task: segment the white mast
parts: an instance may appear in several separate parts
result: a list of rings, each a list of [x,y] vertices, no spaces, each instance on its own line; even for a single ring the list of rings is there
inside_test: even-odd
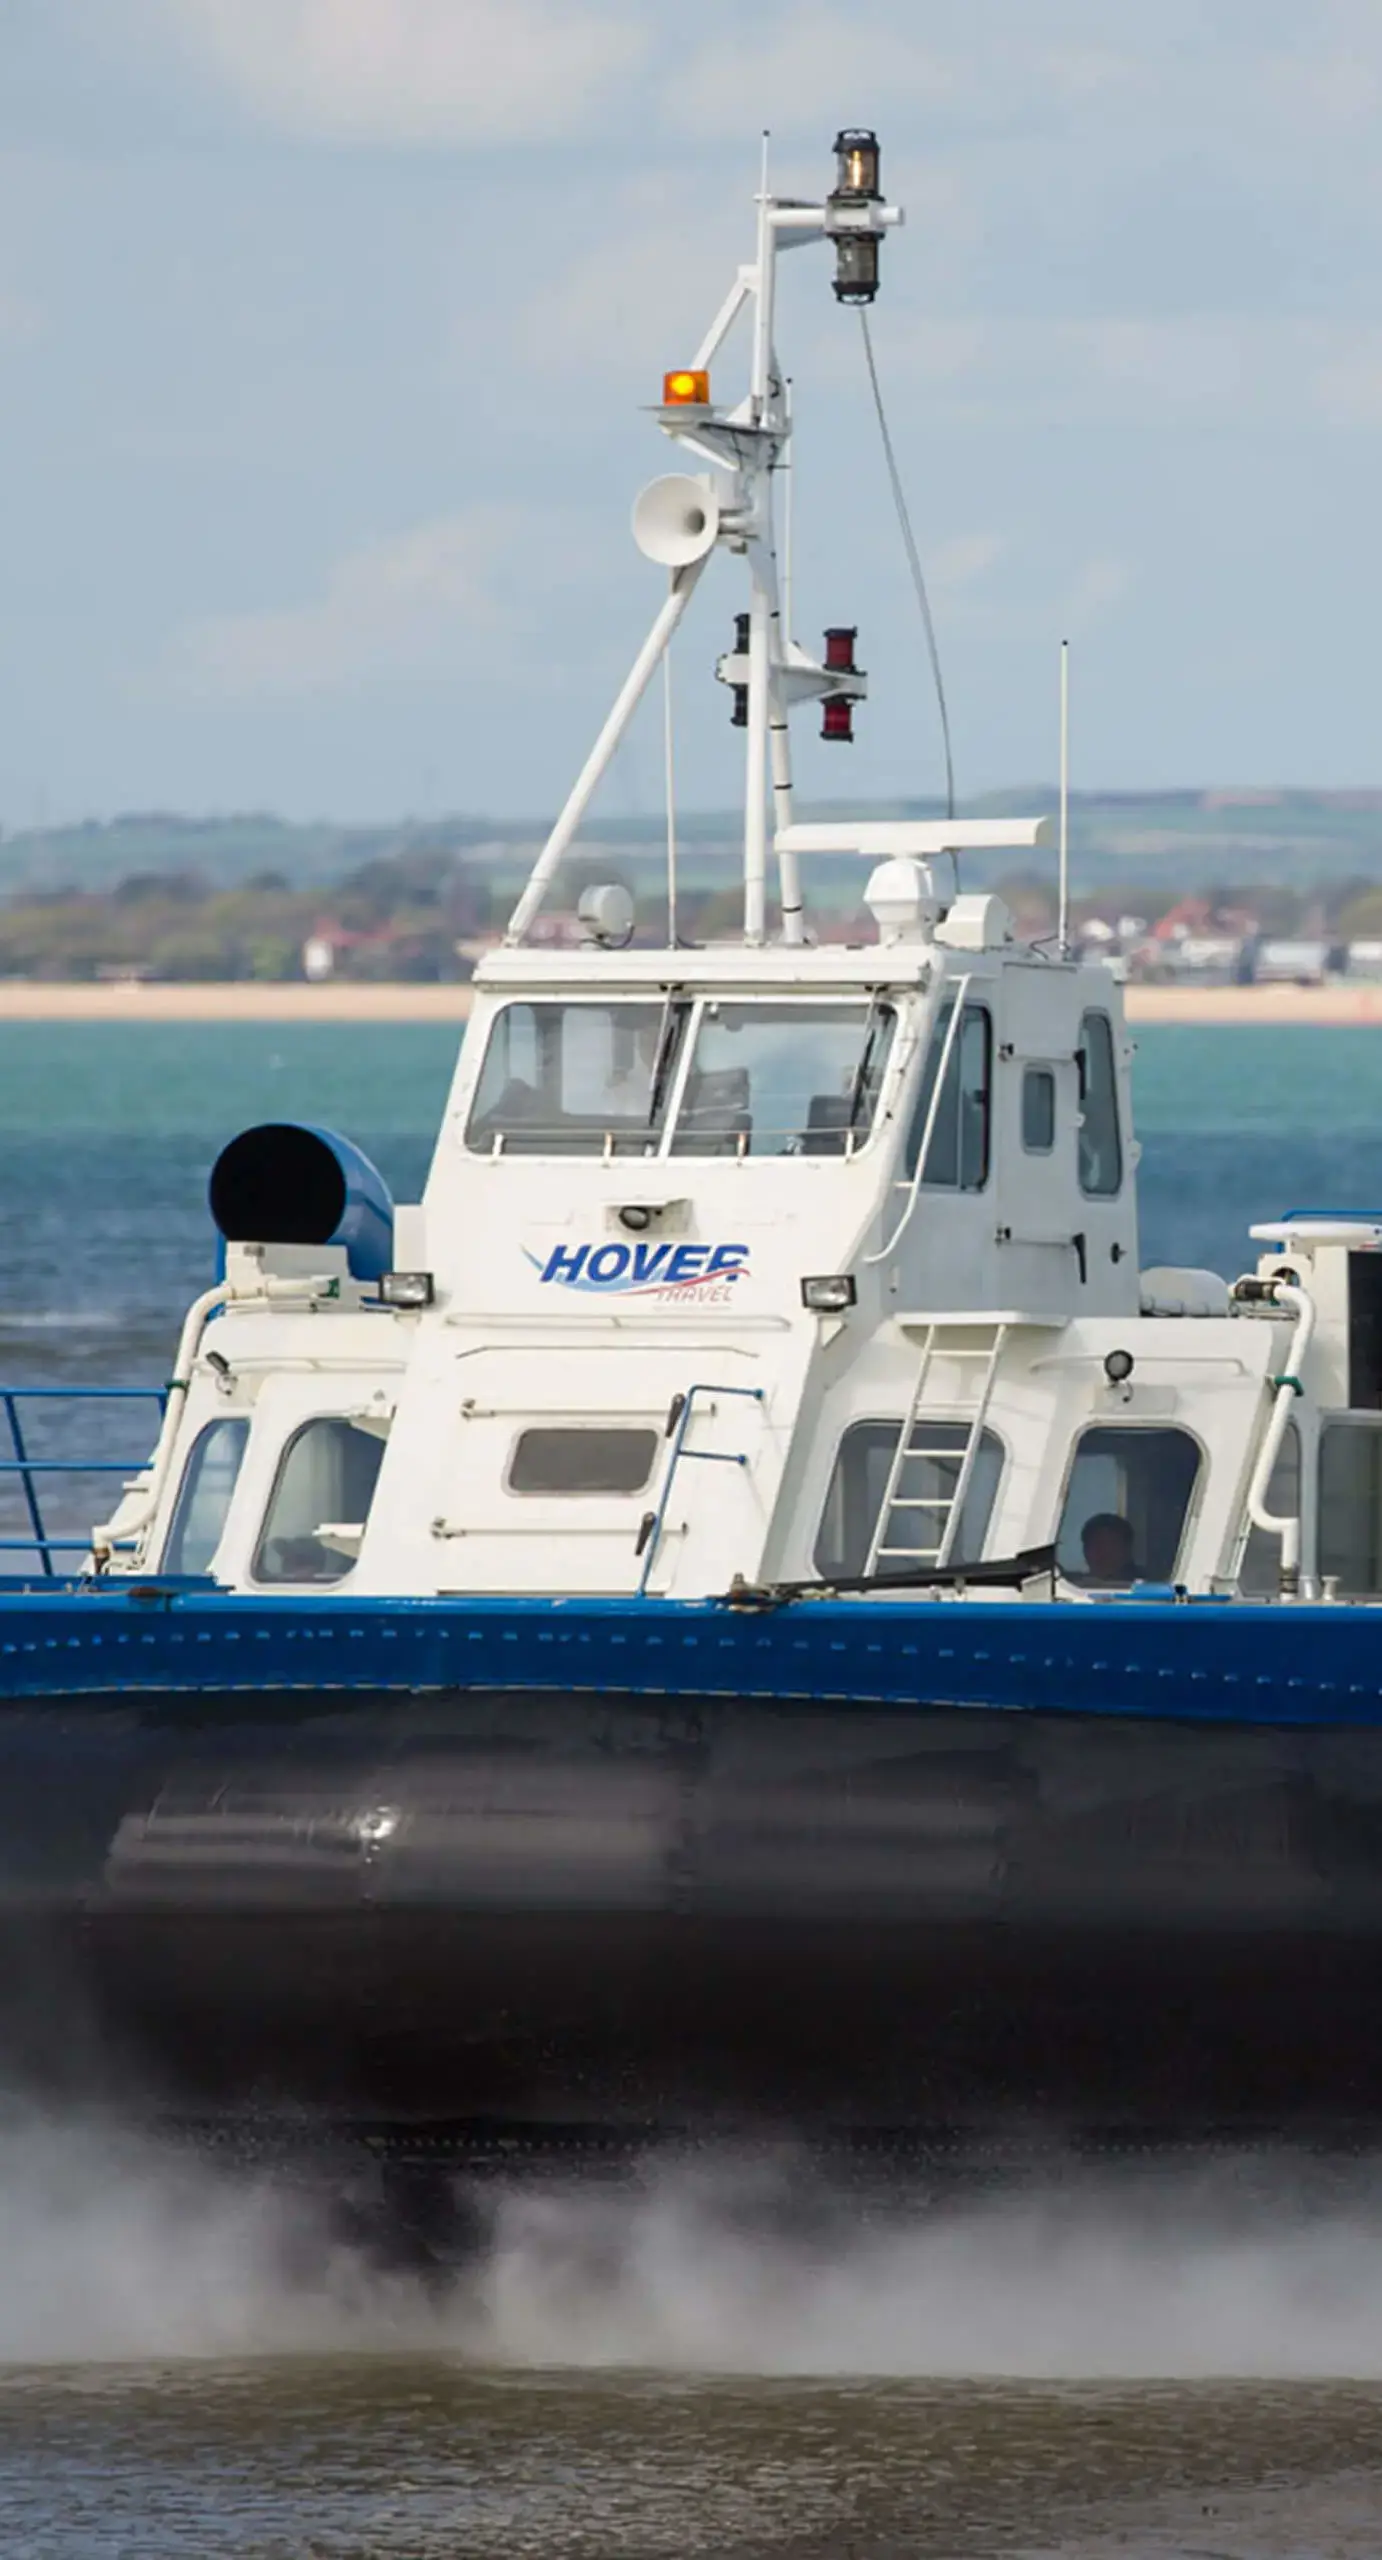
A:
[[[880,234],[904,219],[901,208],[884,205],[878,187],[878,149],[872,134],[846,133],[837,138],[838,184],[823,204],[771,196],[764,134],[754,264],[742,268],[689,367],[664,377],[664,400],[655,413],[664,431],[717,476],[669,475],[645,488],[634,510],[634,535],[645,555],[670,571],[669,592],[514,908],[504,939],[511,944],[524,941],[713,549],[724,546],[746,557],[750,588],[744,647],[722,656],[715,671],[736,693],[736,724],[745,727],[744,930],[746,944],[762,945],[767,933],[768,786],[771,777],[784,942],[804,940],[804,920],[793,821],[788,713],[800,701],[856,700],[867,692],[866,678],[850,669],[829,668],[797,646],[782,626],[773,517],[773,479],[791,436],[790,404],[774,347],[776,260],[783,249],[825,238],[836,246],[836,298],[865,303],[876,293]],[[709,370],[745,305],[753,305],[749,388],[737,406],[723,410],[710,402]]]

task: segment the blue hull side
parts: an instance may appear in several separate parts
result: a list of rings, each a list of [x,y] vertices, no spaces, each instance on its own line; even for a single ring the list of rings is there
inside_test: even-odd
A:
[[[293,1689],[625,1691],[637,1695],[831,1700],[843,1705],[941,1703],[1024,1711],[1339,1727],[1382,1721],[1382,1610],[1146,1600],[1074,1604],[848,1600],[803,1602],[758,1612],[709,1603],[617,1600],[254,1598],[157,1585],[26,1590],[0,1599],[0,1697],[64,1697],[97,1691]]]

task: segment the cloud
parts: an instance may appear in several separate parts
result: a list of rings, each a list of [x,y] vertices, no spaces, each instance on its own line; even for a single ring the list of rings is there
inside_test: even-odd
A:
[[[318,599],[290,607],[208,617],[188,627],[174,653],[174,674],[184,688],[203,694],[285,696],[332,690],[363,679],[430,672],[492,652],[497,637],[506,637],[506,616],[497,601],[501,563],[525,523],[517,509],[493,506],[436,520],[351,552],[335,567]]]
[[[1063,604],[1061,615],[1063,632],[1070,637],[1081,636],[1105,618],[1115,605],[1121,601],[1132,585],[1131,566],[1123,559],[1112,554],[1093,557],[1079,569]]]
[[[904,105],[944,106],[955,84],[955,73],[907,32],[852,15],[846,25],[836,10],[817,8],[785,16],[759,37],[746,37],[740,24],[693,52],[667,88],[667,112],[672,123],[699,135],[746,137],[767,122],[775,133],[832,131],[851,120],[869,121],[868,102],[883,103],[892,116]]]
[[[934,553],[929,573],[929,583],[938,596],[956,597],[980,581],[1002,556],[1006,548],[1004,538],[994,531],[953,537],[939,546]]]
[[[705,202],[704,194],[659,174],[618,188],[603,206],[597,245],[578,253],[566,268],[553,268],[514,325],[521,354],[547,372],[557,356],[566,371],[588,369],[603,381],[630,375],[644,383],[646,399],[657,397],[664,368],[688,361],[708,327],[746,249],[752,245],[754,215],[747,187]],[[729,352],[720,360],[731,376],[745,363],[747,324],[741,316]]]
[[[628,5],[581,5],[581,0],[158,0],[172,31],[226,81],[252,113],[293,134],[339,142],[421,144],[545,139],[579,129],[642,56],[645,35]]]

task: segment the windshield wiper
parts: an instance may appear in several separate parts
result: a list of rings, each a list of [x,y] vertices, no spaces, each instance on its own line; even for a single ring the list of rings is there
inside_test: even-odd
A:
[[[683,999],[669,991],[666,998],[651,1079],[647,1125],[651,1130],[657,1126],[664,1099],[670,1069],[679,1044],[679,1037],[684,1011]]]
[[[845,1127],[847,1137],[855,1132],[861,1108],[868,1090],[868,1081],[874,1053],[888,1008],[876,997],[871,1004],[858,1063],[850,1091],[848,1112]]]

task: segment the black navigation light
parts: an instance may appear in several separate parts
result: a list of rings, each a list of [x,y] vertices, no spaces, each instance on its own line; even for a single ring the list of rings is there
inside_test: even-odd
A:
[[[736,683],[732,689],[731,725],[745,729],[748,724],[748,686],[744,683]],[[750,613],[744,610],[735,615],[735,644],[734,653],[739,659],[747,660],[750,652]]]
[[[837,162],[836,185],[830,201],[881,201],[880,172],[880,152],[876,133],[871,130],[847,128],[837,134],[834,145]]]
[[[837,263],[833,289],[839,302],[852,305],[870,305],[878,292],[880,234],[873,208],[881,202],[878,140],[872,130],[847,128],[836,136],[837,179],[826,205],[826,229],[835,241]]]
[[[879,286],[879,237],[871,233],[844,232],[836,238],[836,272],[834,280],[835,297],[840,303],[851,306],[869,306],[876,298]]]

